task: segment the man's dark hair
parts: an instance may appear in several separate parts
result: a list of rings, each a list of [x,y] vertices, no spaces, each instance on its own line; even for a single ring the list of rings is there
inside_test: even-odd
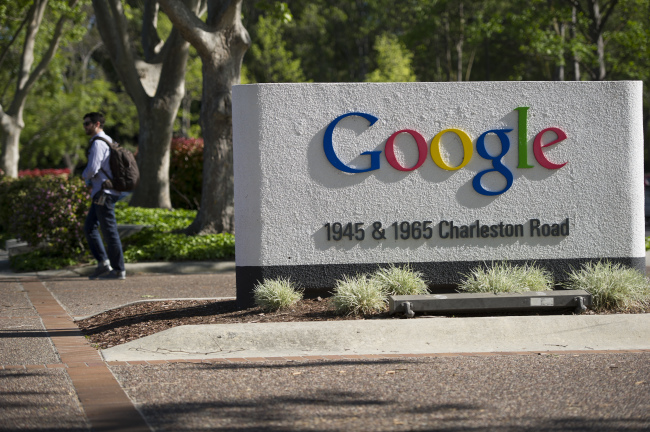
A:
[[[105,118],[103,114],[99,112],[91,112],[86,114],[85,114],[83,118],[89,118],[90,120],[93,124],[99,122],[102,129],[104,128],[105,120]]]

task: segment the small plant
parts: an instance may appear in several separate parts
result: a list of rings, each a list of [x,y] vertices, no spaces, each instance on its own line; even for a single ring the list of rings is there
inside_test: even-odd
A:
[[[513,266],[507,263],[498,263],[488,268],[478,267],[473,270],[469,275],[465,275],[466,279],[457,287],[461,291],[475,293],[514,293],[519,292],[552,290],[553,286],[553,282],[552,277],[549,272],[534,265],[525,264],[522,266]]]
[[[370,277],[381,285],[387,295],[421,295],[429,293],[426,282],[422,277],[421,273],[412,270],[409,266],[399,267],[392,265],[390,267],[380,269]]]
[[[289,279],[280,278],[275,280],[265,280],[254,288],[254,297],[255,303],[263,309],[269,311],[275,311],[290,307],[302,299],[303,293],[297,290]]]
[[[584,290],[592,294],[593,309],[599,311],[607,310],[616,311],[626,311],[638,309],[644,309],[650,306],[650,284],[647,278],[636,270],[624,267],[619,264],[613,264],[609,262],[598,262],[596,263],[588,263],[579,271],[574,269],[569,275],[569,279],[564,285],[566,289]]]
[[[370,314],[384,310],[387,304],[387,295],[381,284],[365,275],[354,277],[345,276],[343,280],[338,281],[334,290],[332,301],[337,313],[346,314]]]

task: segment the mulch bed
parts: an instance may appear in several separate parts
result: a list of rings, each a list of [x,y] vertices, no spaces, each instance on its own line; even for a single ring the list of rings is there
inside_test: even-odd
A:
[[[97,348],[105,349],[147,336],[174,327],[184,325],[249,323],[322,321],[372,319],[400,319],[402,316],[391,316],[387,312],[363,316],[347,315],[339,315],[334,312],[330,298],[304,299],[291,308],[275,312],[265,312],[259,307],[244,309],[238,308],[235,300],[178,300],[141,302],[105,312],[76,322],[82,331]],[[494,316],[513,315],[513,313],[492,313],[488,314],[455,314],[455,316]],[[560,314],[555,311],[546,313],[517,313],[516,315]],[[628,313],[648,313],[650,310],[640,310],[628,311]],[[591,309],[587,314],[596,314]]]

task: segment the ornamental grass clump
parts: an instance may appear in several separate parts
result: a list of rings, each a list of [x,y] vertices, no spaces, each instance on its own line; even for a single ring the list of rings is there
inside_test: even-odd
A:
[[[383,311],[387,305],[387,295],[382,286],[375,280],[364,275],[354,277],[345,276],[343,280],[338,280],[333,293],[332,301],[337,313],[346,314],[365,315]]]
[[[498,263],[488,268],[478,267],[473,270],[459,286],[458,290],[471,293],[514,293],[521,292],[553,290],[553,279],[549,272],[534,265],[525,264],[521,266],[514,266],[507,263]]]
[[[563,286],[568,289],[584,290],[592,294],[592,308],[597,311],[627,311],[644,310],[650,307],[650,284],[647,278],[639,271],[609,262],[586,263],[581,270],[572,270],[567,281]]]
[[[254,298],[256,305],[267,311],[275,311],[287,308],[295,304],[303,298],[303,292],[296,289],[293,283],[288,279],[279,278],[274,280],[265,280],[254,288]]]
[[[388,295],[423,295],[429,293],[426,282],[423,278],[421,273],[413,270],[408,266],[402,267],[391,265],[390,267],[381,269],[374,273],[371,277],[376,282],[381,285],[384,291]]]

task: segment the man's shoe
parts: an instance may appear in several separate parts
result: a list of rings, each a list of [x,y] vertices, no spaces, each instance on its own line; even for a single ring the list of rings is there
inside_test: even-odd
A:
[[[99,279],[104,280],[124,280],[126,276],[124,271],[111,270],[110,272],[99,277]]]
[[[93,280],[98,278],[103,275],[111,271],[113,269],[108,265],[99,265],[95,270],[89,277],[89,279]]]

